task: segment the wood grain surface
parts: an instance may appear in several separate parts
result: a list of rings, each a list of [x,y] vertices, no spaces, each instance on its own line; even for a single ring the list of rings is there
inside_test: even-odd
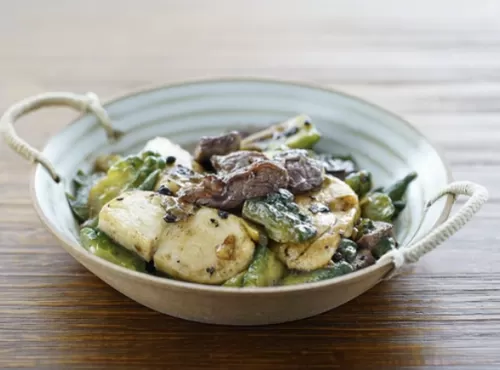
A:
[[[28,193],[30,166],[0,144],[0,367],[67,369],[77,368],[256,369],[376,368],[381,369],[498,369],[500,364],[500,186],[500,1],[368,1],[232,1],[18,0],[0,2],[0,109],[31,94],[54,90],[93,91],[105,98],[153,84],[211,76],[265,76],[320,83],[366,98],[407,118],[441,147],[451,166],[455,179],[476,181],[488,187],[491,200],[468,226],[437,250],[421,260],[410,273],[381,284],[341,308],[308,320],[267,327],[241,328],[200,325],[160,315],[129,300],[93,276],[62,250],[36,217]],[[39,148],[75,115],[66,109],[47,110],[22,120],[18,132]]]

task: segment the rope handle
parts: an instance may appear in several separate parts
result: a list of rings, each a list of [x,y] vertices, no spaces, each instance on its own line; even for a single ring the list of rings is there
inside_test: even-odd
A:
[[[394,268],[383,280],[387,280],[398,274],[402,267],[406,264],[416,263],[422,256],[428,253],[447,240],[467,223],[481,208],[488,198],[488,192],[486,188],[473,182],[463,181],[450,183],[425,204],[423,219],[431,206],[442,197],[446,195],[451,195],[455,198],[460,195],[464,195],[470,197],[464,205],[451,217],[420,240],[408,246],[393,250],[381,257],[378,261],[379,263],[390,260],[394,263]]]
[[[18,136],[13,125],[18,119],[32,111],[48,106],[68,106],[83,112],[92,112],[98,119],[100,124],[105,130],[109,140],[117,140],[123,133],[112,128],[110,119],[106,111],[102,106],[96,94],[90,92],[84,95],[65,92],[49,92],[30,97],[20,101],[10,107],[3,115],[0,120],[0,129],[7,144],[16,152],[31,162],[41,164],[48,171],[52,178],[56,183],[60,183],[60,177],[54,167],[50,162],[41,152],[30,145]]]

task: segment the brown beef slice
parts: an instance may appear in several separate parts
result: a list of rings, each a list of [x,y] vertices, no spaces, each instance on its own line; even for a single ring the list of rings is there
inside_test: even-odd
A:
[[[237,151],[223,156],[219,155],[215,155],[211,157],[211,163],[214,168],[217,172],[231,172],[238,169],[246,167],[257,161],[268,159],[263,153],[255,151],[249,151],[243,150],[241,151]]]
[[[258,161],[248,166],[223,176],[217,175],[207,175],[200,184],[181,190],[180,200],[185,202],[227,210],[233,209],[242,205],[244,201],[251,198],[260,197],[275,192],[280,188],[284,188],[288,185],[289,179],[287,172],[283,167],[276,163],[271,161]]]
[[[394,237],[393,229],[393,225],[389,223],[378,221],[373,222],[375,228],[374,230],[362,236],[357,240],[357,244],[358,244],[360,248],[366,248],[370,250],[374,248],[379,242],[379,241],[385,237]]]
[[[318,161],[308,156],[308,152],[299,148],[278,153],[273,159],[284,166],[288,173],[289,179],[288,189],[294,194],[298,194],[317,189],[323,184],[324,176],[323,165]]]
[[[241,136],[237,131],[233,131],[224,135],[216,136],[205,136],[200,139],[194,153],[194,158],[197,162],[202,163],[209,161],[212,156],[217,155],[225,155],[235,151],[239,150],[241,141]]]

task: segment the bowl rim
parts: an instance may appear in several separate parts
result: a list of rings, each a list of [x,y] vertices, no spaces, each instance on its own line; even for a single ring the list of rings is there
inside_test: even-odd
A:
[[[45,215],[39,202],[35,186],[37,171],[43,171],[42,166],[35,163],[32,167],[30,179],[30,192],[33,205],[40,221],[75,259],[75,255],[84,260],[96,263],[119,274],[123,274],[141,280],[146,284],[155,285],[188,291],[221,294],[283,294],[323,288],[356,280],[377,270],[387,270],[385,277],[395,268],[393,261],[387,260],[348,274],[331,279],[310,283],[304,283],[287,286],[257,287],[225,287],[218,285],[209,285],[170,279],[127,269],[91,254],[84,250],[80,244],[68,239],[64,233],[58,231]],[[211,83],[229,82],[246,83],[250,82],[272,83],[314,89],[343,96],[378,110],[400,121],[429,144],[433,148],[446,169],[446,177],[448,184],[453,181],[451,169],[441,149],[418,129],[405,119],[398,115],[380,106],[358,97],[318,83],[300,81],[263,76],[213,76],[209,77],[172,80],[168,83],[148,84],[139,87],[128,93],[117,93],[103,99],[102,105],[104,108],[113,103],[149,92],[182,86]],[[454,201],[454,197],[448,194],[442,212],[430,230],[433,230],[444,222],[449,217]],[[61,134],[73,124],[83,118],[87,113],[83,112],[50,137],[43,150],[50,144],[50,139]],[[420,230],[420,225],[414,235]],[[409,242],[413,242],[414,236]]]

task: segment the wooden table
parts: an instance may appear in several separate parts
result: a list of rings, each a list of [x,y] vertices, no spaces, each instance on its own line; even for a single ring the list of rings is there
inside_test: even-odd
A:
[[[317,82],[366,98],[409,119],[443,149],[457,180],[474,180],[489,187],[491,200],[469,225],[438,250],[423,258],[412,272],[380,285],[337,310],[304,321],[268,327],[236,328],[196,324],[161,315],[136,304],[101,282],[65,253],[37,219],[28,194],[29,165],[1,145],[0,150],[0,366],[61,369],[82,367],[190,369],[194,368],[249,369],[378,368],[382,369],[427,368],[496,369],[500,363],[500,256],[499,247],[500,203],[500,2],[496,1],[194,1],[112,1],[18,0],[0,4],[0,109],[31,94],[52,90],[93,91],[104,98],[150,85],[188,78],[228,75],[256,75]],[[67,110],[48,110],[22,121],[20,134],[39,148],[75,115]]]

